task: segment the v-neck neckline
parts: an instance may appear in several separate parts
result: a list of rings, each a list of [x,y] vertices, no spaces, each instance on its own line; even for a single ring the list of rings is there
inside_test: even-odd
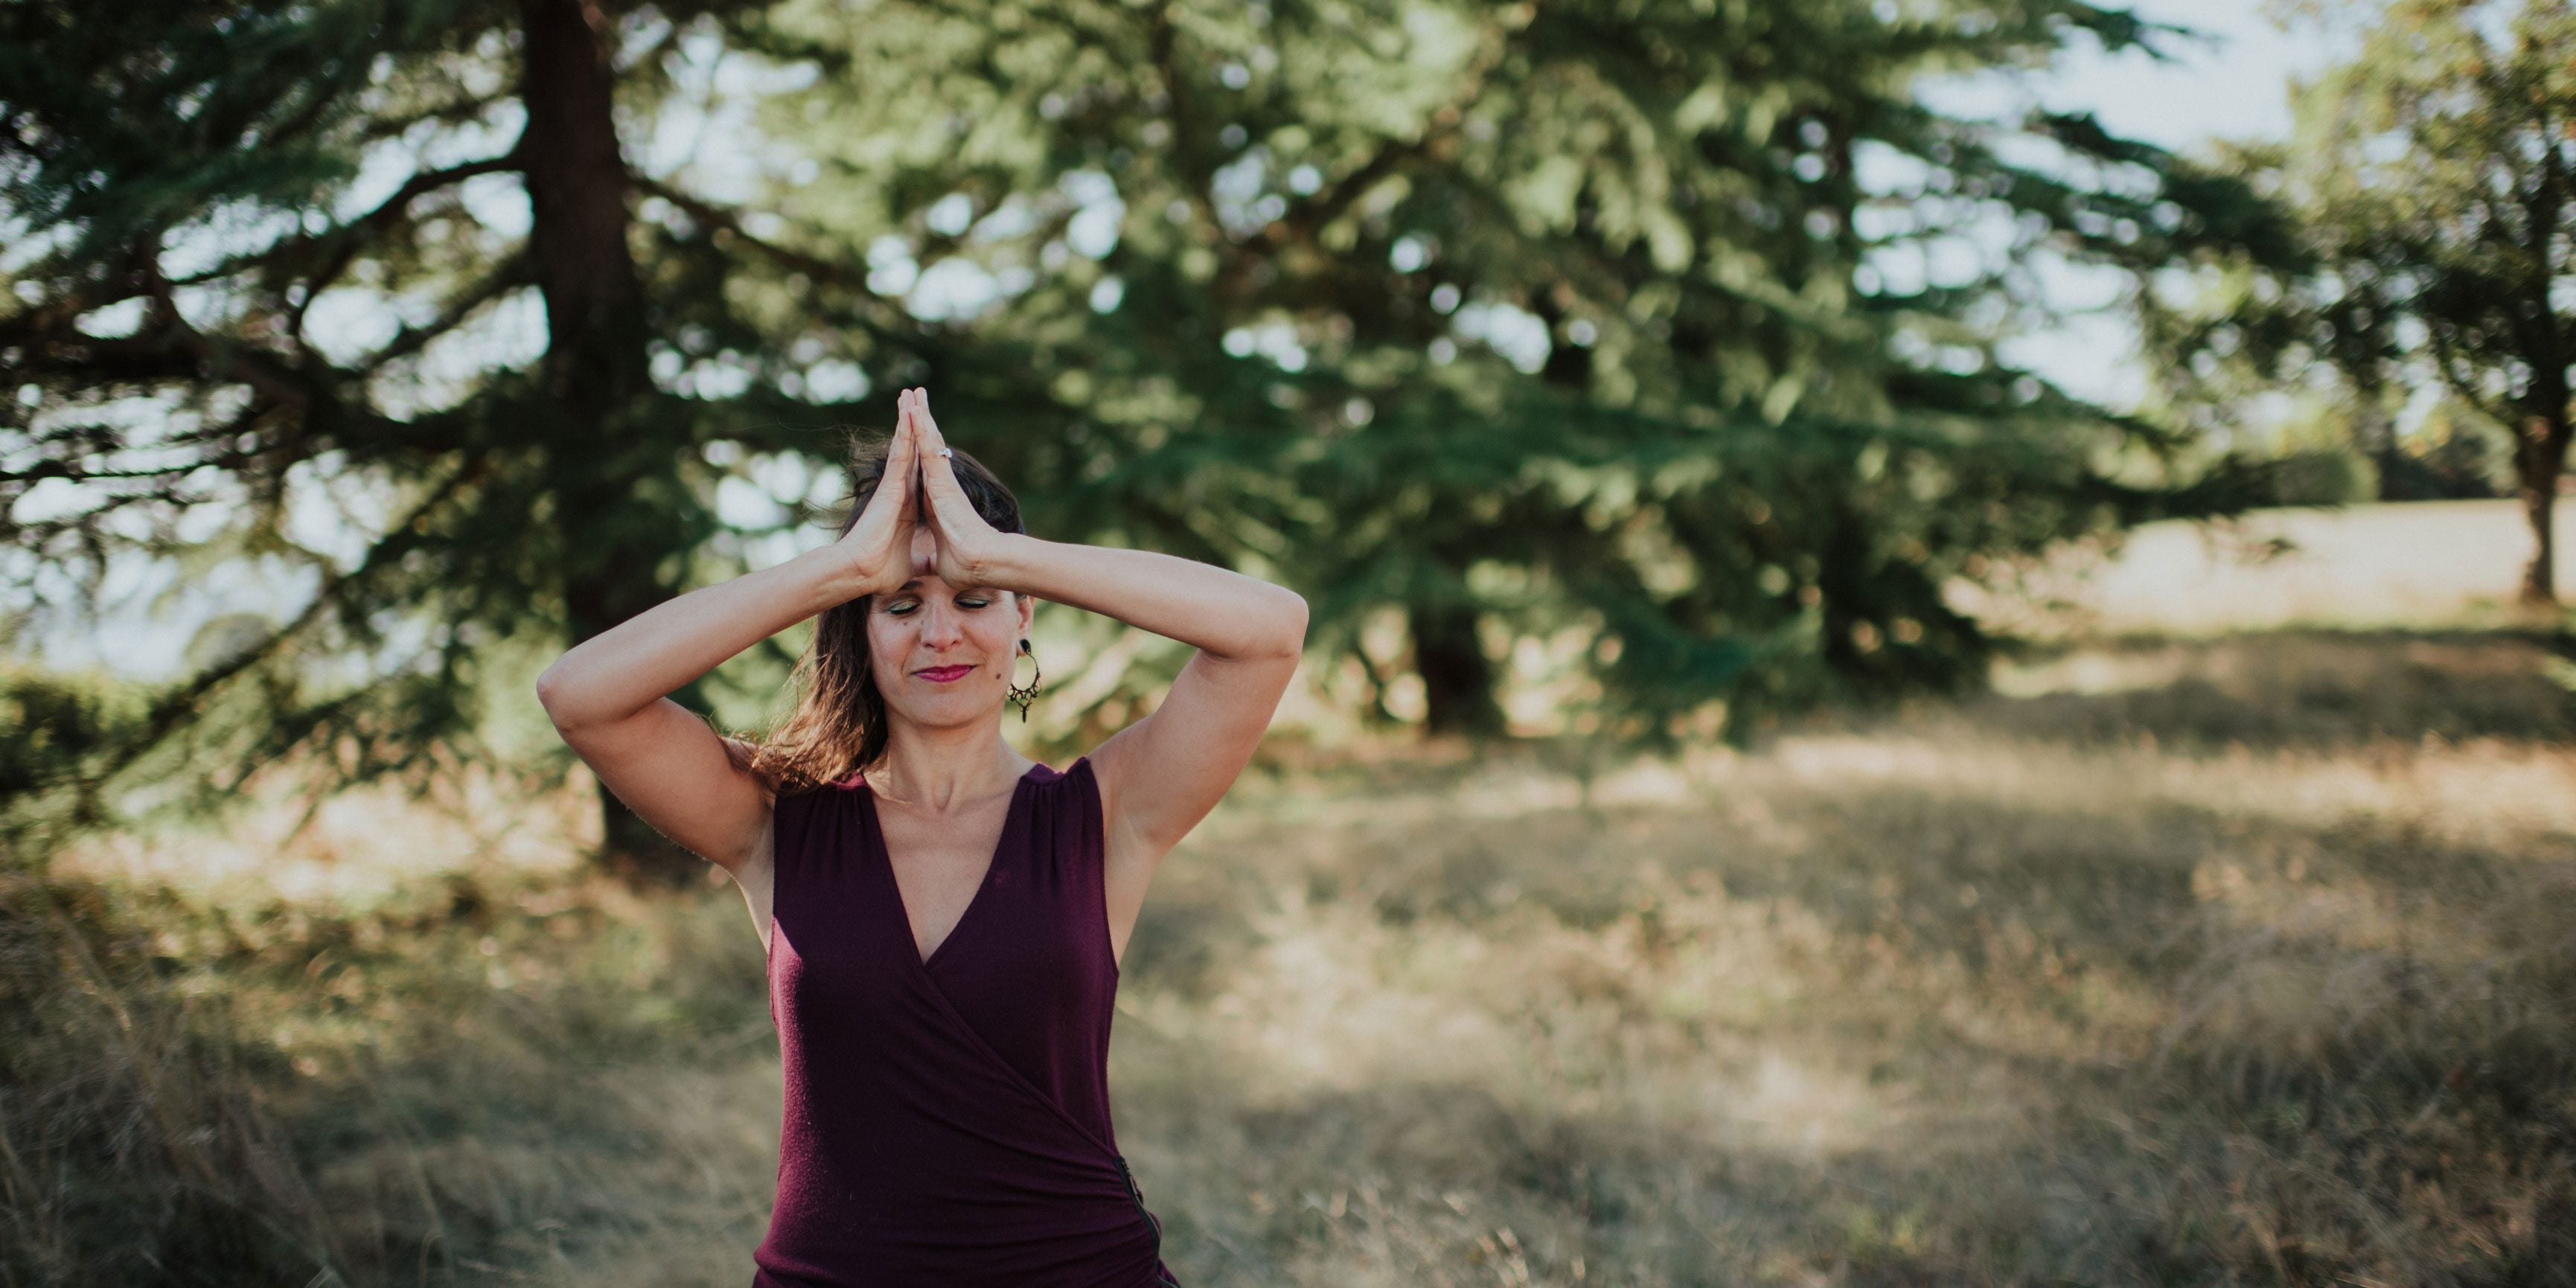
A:
[[[1021,807],[1027,791],[1044,762],[1036,762],[1016,780],[999,837],[973,895],[937,945],[924,957],[920,951],[883,829],[876,791],[862,774],[859,784],[866,794],[868,823],[880,869],[886,876],[907,956],[926,972],[957,938],[981,904],[1020,821]]]

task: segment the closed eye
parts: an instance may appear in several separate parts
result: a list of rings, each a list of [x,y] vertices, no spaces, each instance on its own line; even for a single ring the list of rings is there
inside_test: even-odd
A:
[[[970,609],[981,609],[989,606],[993,601],[990,597],[967,595],[960,597],[955,601],[959,606]],[[906,616],[917,605],[917,601],[906,599],[891,603],[885,610],[889,615]]]

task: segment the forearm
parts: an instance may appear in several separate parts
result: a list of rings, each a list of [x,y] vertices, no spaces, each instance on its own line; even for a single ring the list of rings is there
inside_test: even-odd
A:
[[[1306,602],[1293,591],[1224,568],[1151,551],[1052,542],[1014,533],[986,573],[990,584],[1107,615],[1136,627],[1186,643],[1216,657],[1293,655],[1302,649],[1307,619]]]
[[[826,546],[777,565],[670,599],[570,649],[538,679],[538,694],[550,717],[561,728],[621,720],[693,681],[759,641],[857,595],[846,556]]]

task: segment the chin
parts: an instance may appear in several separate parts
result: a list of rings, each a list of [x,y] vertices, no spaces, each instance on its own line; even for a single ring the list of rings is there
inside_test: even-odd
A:
[[[984,714],[987,708],[998,710],[999,694],[980,687],[973,689],[961,688],[956,692],[922,696],[896,709],[919,724],[944,727],[970,722]]]

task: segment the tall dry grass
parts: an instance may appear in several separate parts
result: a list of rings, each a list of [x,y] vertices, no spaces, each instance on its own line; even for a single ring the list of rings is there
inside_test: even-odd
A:
[[[1445,761],[1420,754],[1250,778],[1164,866],[1126,959],[1112,1064],[1120,1137],[1191,1284],[2563,1284],[2576,1274],[2576,705],[2543,641],[2505,636],[2291,635],[2086,649],[2027,664],[1992,699],[1809,727],[1755,752],[1593,767],[1572,747]],[[11,1040],[9,1217],[8,1283],[739,1283],[774,1182],[778,1074],[754,934],[729,888],[647,903],[544,864],[495,863],[371,885],[346,869],[293,903],[185,891],[145,900],[135,883],[187,869],[161,842],[89,853],[85,923],[155,963],[148,1019],[116,1020],[107,1004]],[[140,1140],[198,1149],[209,1180],[115,1150]],[[101,1277],[44,1253],[121,1258]],[[363,847],[334,841],[333,865],[364,864]],[[29,1049],[49,1084],[19,1085]]]

